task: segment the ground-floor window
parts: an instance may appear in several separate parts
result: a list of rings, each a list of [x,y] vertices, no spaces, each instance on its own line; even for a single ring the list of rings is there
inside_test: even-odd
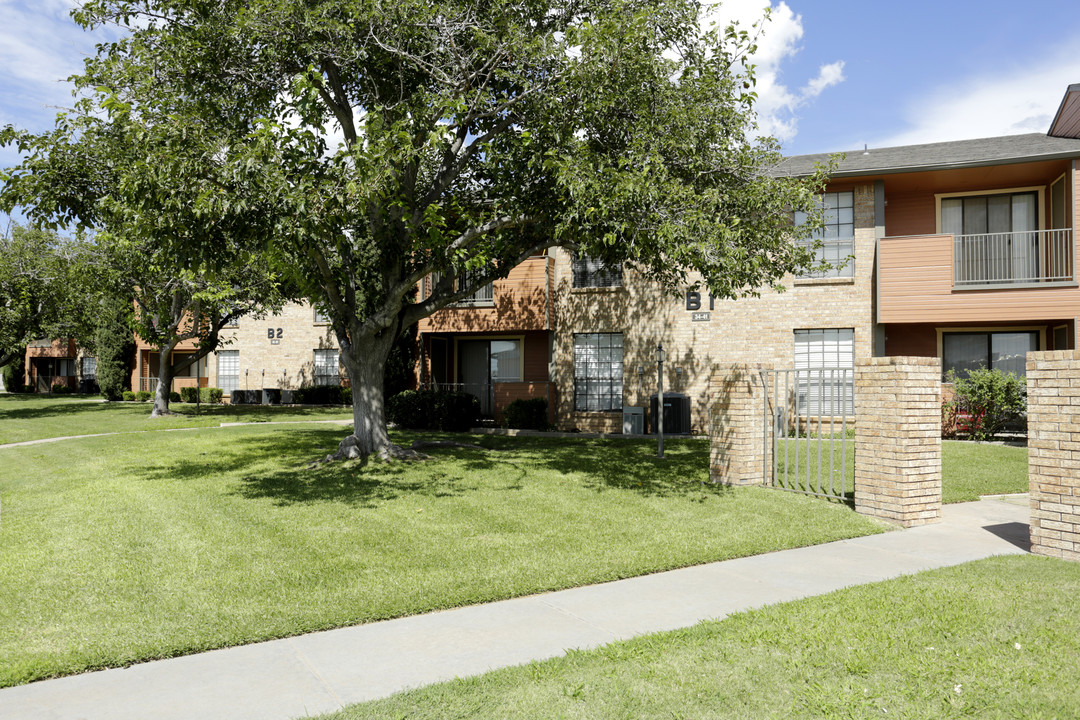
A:
[[[340,385],[340,379],[338,352],[336,349],[320,349],[314,351],[314,384],[319,386],[326,385]]]
[[[217,385],[226,393],[231,394],[234,390],[238,389],[239,377],[239,350],[217,351]]]
[[[81,360],[81,372],[83,380],[92,380],[96,379],[96,357],[84,356]]]
[[[967,331],[942,334],[942,351],[943,371],[947,374],[951,369],[959,377],[966,377],[971,371],[981,367],[990,368],[1013,373],[1020,377],[1026,376],[1026,353],[1039,350],[1039,331]]]
[[[830,415],[853,414],[854,366],[854,328],[831,328],[827,329],[804,329],[794,330],[794,362],[798,377],[799,408],[810,415]]]
[[[622,409],[623,397],[623,337],[621,333],[580,333],[574,335],[574,361],[575,411],[617,411]]]

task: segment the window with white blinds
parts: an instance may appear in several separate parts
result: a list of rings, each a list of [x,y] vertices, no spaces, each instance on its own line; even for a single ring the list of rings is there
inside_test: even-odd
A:
[[[798,378],[799,408],[805,415],[830,415],[853,414],[854,364],[854,330],[850,328],[833,329],[810,329],[794,331],[794,360]]]
[[[314,350],[314,381],[315,385],[339,385],[340,381],[338,351],[335,349]]]
[[[231,394],[234,390],[238,389],[239,373],[239,350],[217,351],[217,385],[226,393]]]

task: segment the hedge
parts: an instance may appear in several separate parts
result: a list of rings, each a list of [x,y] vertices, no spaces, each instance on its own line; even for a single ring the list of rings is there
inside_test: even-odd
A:
[[[386,419],[404,428],[449,431],[466,431],[474,426],[480,414],[480,403],[477,397],[463,392],[443,390],[407,390],[390,397],[386,404]]]
[[[548,428],[548,404],[546,398],[533,398],[531,399],[517,399],[511,402],[504,411],[503,424],[509,428],[521,429],[544,430]]]

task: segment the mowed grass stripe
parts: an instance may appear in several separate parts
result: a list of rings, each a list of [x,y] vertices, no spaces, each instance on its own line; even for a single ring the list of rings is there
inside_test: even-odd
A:
[[[0,685],[12,685],[39,678],[619,578],[677,567],[883,531],[883,526],[839,505],[758,488],[730,489],[707,483],[707,442],[671,441],[666,462],[654,459],[655,446],[648,442],[509,438],[469,438],[499,450],[439,449],[430,462],[415,464],[335,463],[308,470],[307,463],[333,450],[344,431],[334,426],[264,426],[128,435],[8,449],[0,455],[0,490],[4,514],[0,529],[0,654]]]

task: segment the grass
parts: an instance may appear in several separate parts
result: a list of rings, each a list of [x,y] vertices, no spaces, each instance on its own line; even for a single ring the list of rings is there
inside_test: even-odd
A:
[[[654,459],[655,445],[649,441],[484,437],[475,440],[492,449],[438,449],[434,460],[422,464],[336,463],[309,470],[306,463],[335,449],[343,428],[317,425],[259,426],[116,435],[0,450],[0,687],[103,667],[596,582],[883,531],[883,526],[841,505],[761,488],[726,488],[707,483],[707,443],[693,440],[668,441],[665,461]],[[91,404],[59,403],[56,415],[81,414]],[[134,420],[109,418],[119,407],[97,411],[109,428]]]
[[[118,432],[129,432],[196,427],[216,427],[223,422],[252,422],[345,419],[352,419],[351,408],[342,408],[229,405],[202,405],[198,410],[194,404],[170,403],[174,416],[153,419],[149,418],[153,404],[128,402],[104,403],[99,396],[47,396],[28,394],[0,394],[0,444],[66,436]]]
[[[1029,492],[1028,465],[1028,451],[1026,447],[1016,447],[964,441],[943,440],[942,448],[943,503],[950,503],[972,501],[983,495],[1022,493]]]
[[[942,440],[942,500],[945,504],[978,500],[980,496],[1029,492],[1027,448],[964,441]],[[842,480],[846,498],[854,500],[854,440],[848,439],[844,453],[839,439],[831,441],[813,437],[782,438],[777,445],[776,476],[782,487],[829,493],[830,466],[834,469],[832,474],[835,490],[840,493]],[[819,462],[821,471],[819,488]]]
[[[322,717],[326,720],[360,720],[364,718],[589,718],[595,720],[633,718],[1074,718],[1080,705],[1080,686],[1075,681],[1080,645],[1080,564],[1032,556],[1007,556],[929,572],[739,614],[685,630],[649,636],[559,658],[420,689]]]

